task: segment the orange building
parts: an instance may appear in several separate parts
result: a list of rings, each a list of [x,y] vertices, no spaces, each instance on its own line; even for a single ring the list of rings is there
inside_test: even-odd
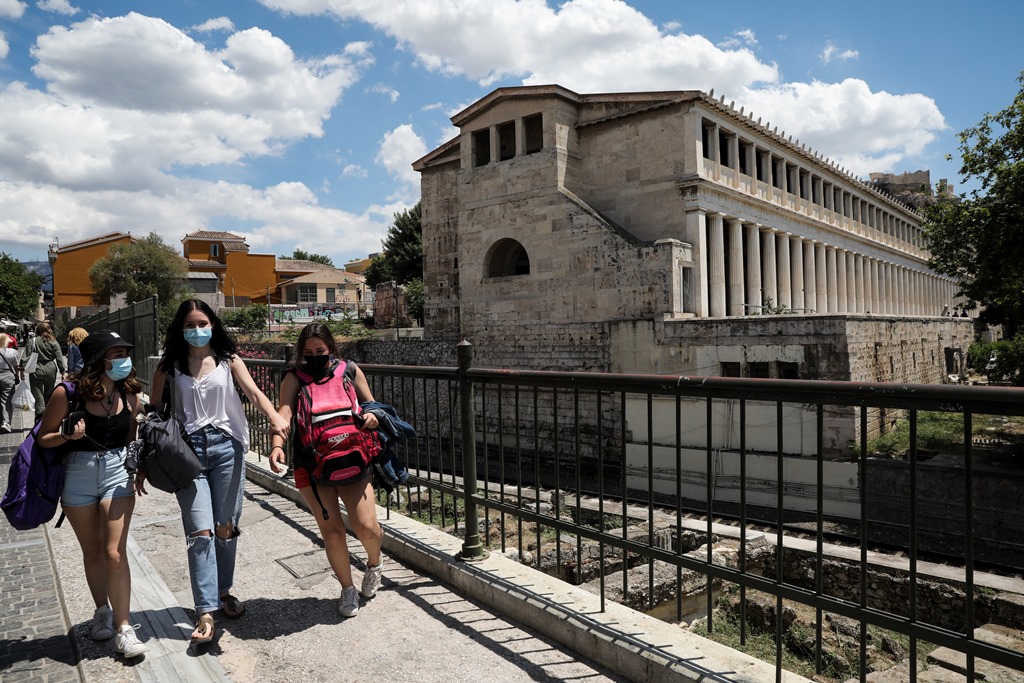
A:
[[[344,269],[346,272],[359,274],[364,273],[367,268],[369,267],[373,260],[382,256],[382,252],[368,254],[368,257],[360,259],[355,259],[344,264]]]
[[[48,256],[53,274],[53,305],[55,309],[74,307],[86,307],[94,305],[93,296],[94,292],[89,276],[89,270],[95,262],[106,255],[111,247],[116,244],[126,244],[137,240],[129,234],[118,232],[114,232],[65,245],[53,244],[49,245]]]

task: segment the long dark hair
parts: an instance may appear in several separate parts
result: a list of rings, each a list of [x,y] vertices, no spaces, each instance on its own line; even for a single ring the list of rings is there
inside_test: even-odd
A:
[[[184,338],[184,320],[189,313],[197,309],[209,318],[213,333],[210,342],[211,349],[217,362],[232,359],[237,351],[236,343],[230,338],[221,320],[207,303],[198,299],[190,299],[182,302],[167,329],[164,344],[164,351],[158,366],[159,371],[169,374],[175,367],[183,374],[189,375],[188,362],[188,353],[189,345]]]
[[[301,330],[296,343],[296,348],[295,366],[301,368],[304,363],[303,354],[305,342],[311,338],[317,338],[323,341],[328,348],[330,356],[337,357],[337,346],[332,334],[328,326],[321,322],[316,321],[308,324]]]

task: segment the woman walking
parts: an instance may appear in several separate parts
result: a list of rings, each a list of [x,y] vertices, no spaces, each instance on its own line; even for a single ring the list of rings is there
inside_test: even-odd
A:
[[[319,485],[314,493],[310,479],[310,470],[314,464],[297,455],[294,465],[295,484],[317,522],[326,547],[329,562],[341,585],[339,612],[344,617],[355,617],[359,610],[359,594],[366,598],[374,597],[381,583],[382,571],[382,530],[376,516],[376,508],[370,468],[364,467],[343,484],[335,486]],[[295,369],[287,373],[282,381],[280,415],[289,422],[296,413],[300,392],[304,385],[352,381],[360,403],[374,400],[364,373],[352,362],[339,361],[336,357],[338,348],[328,327],[322,323],[314,322],[304,327],[298,338]],[[339,500],[344,504],[353,530],[367,553],[367,566],[358,592],[354,585],[347,546],[347,530],[340,513]],[[279,473],[284,470],[284,436],[274,435],[269,462],[273,471]],[[311,423],[296,419],[296,440],[307,446],[310,442]],[[377,417],[368,412],[359,415],[364,430],[375,430],[378,425]],[[359,413],[359,406],[352,406],[353,413]],[[326,514],[318,514],[322,506]],[[296,454],[301,451],[297,443]]]
[[[81,347],[84,363],[83,369],[70,380],[75,390],[69,395],[66,382],[57,386],[46,405],[37,441],[43,448],[65,448],[65,481],[61,499],[63,510],[81,546],[87,583],[96,607],[90,631],[91,638],[98,640],[114,639],[115,649],[127,658],[140,656],[147,651],[130,622],[131,575],[126,553],[128,530],[135,503],[132,478],[125,465],[126,445],[136,438],[136,418],[141,408],[140,385],[128,354],[133,345],[113,332],[104,330],[91,334]],[[66,419],[76,410],[80,417],[70,425]]]
[[[288,422],[277,414],[272,403],[257,387],[219,318],[205,302],[192,299],[182,303],[167,330],[163,353],[153,377],[151,398],[159,409],[166,394],[170,397],[171,409],[185,428],[203,469],[190,486],[176,493],[186,535],[190,577],[197,619],[192,638],[194,644],[210,642],[215,634],[212,612],[220,608],[227,618],[239,618],[245,611],[245,605],[230,593],[233,582],[244,485],[244,456],[248,449],[249,429],[236,384],[253,404],[269,418],[273,433],[288,434]],[[144,473],[136,478],[136,492],[144,495]]]
[[[20,383],[23,374],[20,366],[21,360],[16,350],[9,348],[10,338],[6,333],[0,333],[0,434],[6,434],[12,432],[13,410],[13,399],[16,386]]]
[[[87,331],[80,327],[75,327],[68,333],[67,342],[67,374],[69,375],[79,371],[83,365],[83,360],[79,346],[88,335]]]
[[[35,329],[35,337],[25,346],[24,357],[26,362],[34,352],[38,354],[36,367],[30,375],[30,387],[35,403],[35,418],[37,422],[42,416],[47,403],[57,383],[67,370],[63,355],[50,327],[47,323],[43,322],[37,325]]]

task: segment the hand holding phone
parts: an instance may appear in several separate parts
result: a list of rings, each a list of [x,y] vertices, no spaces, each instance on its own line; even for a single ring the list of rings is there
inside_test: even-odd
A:
[[[64,436],[69,436],[73,435],[77,424],[84,419],[86,415],[86,411],[73,411],[61,421],[61,431]]]

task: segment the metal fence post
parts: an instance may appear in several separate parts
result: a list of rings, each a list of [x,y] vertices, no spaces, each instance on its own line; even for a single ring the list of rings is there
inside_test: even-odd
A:
[[[474,497],[477,492],[477,473],[475,439],[475,419],[473,386],[467,377],[467,372],[472,364],[473,356],[473,347],[468,341],[464,340],[457,345],[461,430],[465,524],[465,540],[461,551],[457,558],[466,561],[478,561],[486,558],[488,554],[484,549],[480,540],[477,506]]]

